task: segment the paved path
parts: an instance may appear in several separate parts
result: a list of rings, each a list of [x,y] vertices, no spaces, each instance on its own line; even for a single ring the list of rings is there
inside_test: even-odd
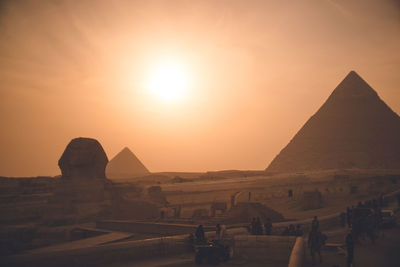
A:
[[[125,239],[131,237],[132,235],[131,233],[113,232],[108,233],[97,236],[74,241],[41,248],[28,251],[26,253],[30,254],[43,253],[69,250],[86,248],[101,245],[106,243],[113,242]]]

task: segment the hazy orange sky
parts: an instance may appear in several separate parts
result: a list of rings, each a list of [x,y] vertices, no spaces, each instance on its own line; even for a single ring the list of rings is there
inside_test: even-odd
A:
[[[19,176],[55,175],[60,173],[57,162],[68,142],[75,137],[91,137],[99,140],[110,159],[126,145],[137,155],[150,171],[199,171],[229,169],[264,169],[274,157],[327,98],[331,92],[350,70],[355,70],[377,91],[380,96],[396,113],[400,113],[400,1],[369,0],[241,1],[195,0],[177,1],[107,1],[0,1],[0,176]],[[164,101],[146,90],[145,81],[158,62],[168,58],[182,63],[191,78],[190,86],[181,99],[171,102]]]

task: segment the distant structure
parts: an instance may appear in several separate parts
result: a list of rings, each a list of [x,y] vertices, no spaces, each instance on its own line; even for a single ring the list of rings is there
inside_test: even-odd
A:
[[[101,145],[96,139],[86,138],[79,137],[71,140],[67,146],[58,163],[62,173],[62,178],[69,179],[105,179],[105,169],[108,162],[108,158]]]
[[[337,87],[322,106],[306,123],[283,150],[275,157],[266,170],[273,172],[292,172],[313,170],[344,169],[358,168],[363,169],[400,169],[400,117],[383,102],[378,95],[355,71],[351,71]]]
[[[122,151],[117,154],[108,164],[106,170],[107,177],[113,179],[120,179],[137,177],[144,176],[150,174],[148,170],[138,158],[134,154],[129,148],[125,147]]]

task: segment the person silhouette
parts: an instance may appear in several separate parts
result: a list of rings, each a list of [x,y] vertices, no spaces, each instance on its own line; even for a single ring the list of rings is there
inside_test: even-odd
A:
[[[204,230],[202,225],[200,224],[197,229],[195,234],[196,238],[196,243],[198,244],[202,244],[206,243],[205,235]]]

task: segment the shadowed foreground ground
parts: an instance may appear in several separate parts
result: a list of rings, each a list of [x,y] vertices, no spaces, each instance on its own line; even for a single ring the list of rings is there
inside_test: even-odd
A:
[[[376,267],[380,266],[385,267],[396,267],[400,266],[400,227],[397,228],[385,230],[384,235],[379,237],[374,246],[369,239],[361,240],[362,241],[355,246],[355,256],[353,266],[356,267]],[[328,251],[325,249],[322,253],[323,261],[321,264],[317,264],[316,266],[325,267],[332,267],[336,265],[342,267],[346,267],[346,259],[344,254],[336,251]],[[344,243],[345,233],[339,233],[335,236],[328,239],[333,242]],[[304,266],[312,266],[308,250],[307,253],[307,264]]]
[[[371,244],[370,240],[363,240],[358,244],[356,245],[355,252],[354,267],[398,267],[400,262],[400,243],[398,242],[400,239],[400,227],[384,231],[384,237],[380,236],[375,245]],[[146,260],[139,262],[126,263],[118,266],[122,267],[139,266],[147,267],[154,266],[170,267],[171,266],[187,267],[204,266],[214,266],[212,265],[198,265],[194,264],[194,254],[188,254],[180,256],[165,259]],[[344,267],[346,266],[346,259],[344,254],[336,251],[330,251],[326,249],[322,252],[323,262],[314,266],[325,267],[331,267],[335,266]],[[273,266],[277,267],[276,263],[271,262],[267,263],[251,263],[245,260],[239,261],[232,260],[226,263],[221,264],[218,266],[250,266],[254,267],[263,266]],[[330,242],[337,243],[343,243],[343,242],[347,229],[339,229],[328,234]],[[307,252],[307,262],[304,267],[312,266],[308,251]]]

